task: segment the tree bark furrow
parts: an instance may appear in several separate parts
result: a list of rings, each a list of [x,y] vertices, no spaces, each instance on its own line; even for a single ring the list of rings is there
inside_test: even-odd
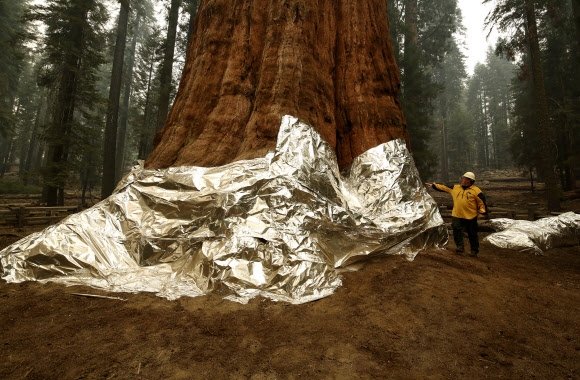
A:
[[[400,80],[389,37],[385,1],[341,0],[276,0],[261,4],[248,0],[207,0],[201,2],[195,23],[189,53],[176,100],[163,128],[156,137],[154,150],[145,165],[152,168],[184,165],[215,166],[242,159],[260,158],[275,147],[281,116],[291,114],[312,125],[335,150],[341,167],[348,165],[354,157],[379,144],[398,138],[408,139],[404,118],[397,99]]]

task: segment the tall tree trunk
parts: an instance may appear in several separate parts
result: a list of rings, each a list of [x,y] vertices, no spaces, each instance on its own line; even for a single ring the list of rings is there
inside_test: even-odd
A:
[[[576,50],[576,55],[577,61],[575,62],[580,62],[580,0],[572,0],[573,14],[574,22],[576,33],[576,41],[577,45]],[[577,165],[571,163],[569,173],[569,182],[571,189],[576,189],[576,169]],[[578,99],[580,99],[580,68],[577,64],[575,68],[576,72],[576,83],[574,92]],[[569,157],[574,155],[575,146],[573,138],[569,138],[567,146],[568,153]],[[570,135],[572,134],[572,131],[569,131]]]
[[[119,108],[122,79],[123,64],[126,42],[129,13],[129,0],[120,0],[121,5],[118,22],[114,55],[107,111],[104,141],[103,160],[103,172],[101,197],[104,198],[112,194],[116,184],[115,180],[117,135]]]
[[[481,138],[483,143],[484,149],[484,167],[489,169],[490,165],[490,151],[488,135],[488,126],[489,116],[487,99],[488,97],[485,91],[483,91],[482,102],[483,119],[481,134]]]
[[[397,138],[408,139],[404,118],[397,98],[400,82],[389,35],[386,4],[385,0],[305,0],[298,2],[279,0],[259,3],[248,0],[202,0],[195,23],[193,38],[174,105],[162,130],[155,137],[155,148],[145,164],[149,169],[183,165],[215,166],[242,159],[261,157],[275,147],[279,125],[283,115],[291,114],[312,125],[335,150],[341,167],[348,165],[354,157],[379,144]]]
[[[578,46],[577,47],[580,52],[580,0],[571,0],[572,2],[573,15],[575,28],[576,30],[577,41],[576,41]]]
[[[503,105],[502,109],[503,113],[503,119],[508,128],[511,126],[511,123],[509,114],[511,109],[512,109],[510,97],[507,91],[504,95]],[[506,156],[507,152],[505,148],[503,149],[502,150],[503,154],[502,159],[502,163],[501,167],[503,168],[508,166],[512,163],[511,162]]]
[[[137,37],[140,21],[140,16],[137,16],[137,19],[135,23],[133,36],[129,53],[130,53],[125,72],[123,95],[123,100],[120,109],[118,134],[117,138],[116,159],[115,182],[118,182],[121,178],[124,166],[125,150],[128,119],[128,114],[133,78],[133,73],[135,61]]]
[[[448,155],[448,151],[447,142],[448,138],[447,135],[446,122],[446,118],[444,117],[442,118],[441,141],[441,170],[442,174],[441,179],[443,183],[449,183],[449,170],[448,161],[449,163]]]
[[[46,139],[40,138],[38,144],[38,148],[34,157],[32,165],[30,170],[38,171],[40,175],[47,159],[47,148]],[[51,116],[48,110],[48,105],[46,105],[45,111],[43,114],[42,121],[41,125],[48,125],[50,122],[50,118]],[[34,177],[33,183],[39,185],[41,184],[42,175]],[[43,191],[43,196],[42,201],[46,201],[46,193],[47,192]]]
[[[27,125],[22,125],[22,128],[20,132],[20,136],[18,140],[18,144],[20,148],[19,157],[19,166],[18,171],[21,181],[25,175],[25,166],[28,150],[32,137],[34,125],[30,120],[26,120],[29,121],[24,123]]]
[[[545,183],[548,208],[551,211],[560,211],[560,204],[558,183],[554,169],[556,161],[555,153],[553,148],[554,142],[552,128],[549,118],[547,102],[539,43],[538,38],[534,4],[534,0],[526,0],[526,10],[527,34],[530,50],[532,71],[534,86],[534,93],[536,101],[536,112],[538,123],[540,142],[540,164]]]
[[[95,175],[95,165],[93,165],[93,159],[94,157],[92,153],[88,157],[88,161],[86,167],[83,171],[81,177],[82,188],[81,197],[81,204],[83,207],[87,207],[87,203],[86,198],[87,193],[92,187],[92,179]]]
[[[11,136],[0,144],[1,151],[0,162],[0,178],[3,178],[6,173],[10,167],[14,141],[14,136]]]
[[[561,180],[561,184],[564,191],[569,191],[575,189],[576,182],[574,161],[575,151],[574,124],[569,115],[565,113],[561,117],[559,121],[560,127],[561,128],[558,132],[558,144],[563,148],[559,150],[559,165],[562,171]],[[566,99],[566,84],[567,78],[564,78],[563,73],[560,72],[558,76],[560,93],[560,99]]]
[[[499,142],[497,128],[499,121],[495,114],[492,114],[490,122],[491,149],[490,157],[491,156],[490,162],[491,166],[495,169],[499,169],[499,156],[498,158],[499,148],[498,149]]]
[[[479,146],[477,159],[478,163],[484,167],[487,167],[487,138],[486,134],[487,124],[487,117],[485,105],[485,92],[482,90],[478,96],[478,109],[479,115],[477,129],[477,138]]]
[[[46,201],[48,206],[62,205],[63,191],[59,197],[59,190],[64,188],[67,178],[67,154],[70,143],[70,133],[74,119],[74,112],[76,104],[77,76],[81,63],[78,52],[68,51],[64,61],[60,82],[57,92],[55,110],[52,116],[50,136],[47,157],[47,166],[44,172],[44,192],[46,196]],[[73,18],[71,16],[71,27],[69,35],[74,46],[83,46],[83,26],[86,22],[88,10],[79,2],[74,2]]]
[[[35,152],[38,148],[38,138],[41,120],[42,111],[44,107],[44,97],[40,97],[37,107],[33,129],[31,135],[30,143],[28,144],[28,148],[25,161],[23,168],[24,174],[23,182],[25,186],[29,185],[30,181],[31,169],[34,158]]]
[[[406,53],[410,50],[416,50],[418,43],[418,0],[405,0],[405,33],[404,48]]]
[[[149,124],[151,99],[151,91],[153,72],[153,62],[150,62],[147,85],[146,95],[143,113],[143,121],[139,145],[138,159],[144,160],[151,153],[152,147],[152,142],[151,144],[152,136],[151,129]]]
[[[163,126],[166,120],[168,112],[170,100],[172,84],[172,71],[174,56],[177,29],[179,14],[179,10],[182,0],[171,0],[171,4],[169,12],[167,35],[164,48],[164,58],[160,70],[160,84],[157,121],[157,131]]]

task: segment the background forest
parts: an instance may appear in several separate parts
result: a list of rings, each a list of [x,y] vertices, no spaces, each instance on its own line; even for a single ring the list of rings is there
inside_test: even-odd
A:
[[[66,189],[79,189],[84,205],[89,197],[108,197],[118,180],[139,160],[147,158],[152,149],[153,136],[162,126],[170,108],[185,59],[199,0],[50,0],[44,1],[0,0],[0,136],[0,192],[42,192],[47,205],[63,204]],[[387,0],[391,35],[402,78],[401,101],[408,125],[414,157],[423,178],[451,182],[466,170],[500,169],[518,167],[544,182],[557,203],[558,191],[574,189],[580,153],[575,144],[580,139],[580,0],[484,0],[495,6],[488,17],[489,27],[499,30],[502,36],[494,50],[490,48],[485,62],[477,65],[472,74],[468,74],[463,53],[462,17],[456,0]]]

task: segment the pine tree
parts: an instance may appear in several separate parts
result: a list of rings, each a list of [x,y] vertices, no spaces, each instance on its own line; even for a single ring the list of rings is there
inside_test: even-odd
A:
[[[510,115],[512,111],[513,100],[511,86],[511,82],[515,75],[516,67],[510,62],[495,55],[491,47],[486,54],[486,67],[485,76],[483,82],[486,89],[487,115],[488,134],[489,144],[489,167],[497,169],[504,168],[511,165],[509,150],[510,122]]]
[[[432,1],[418,0],[408,0],[400,1],[388,0],[389,7],[390,21],[394,27],[391,31],[391,36],[399,50],[394,52],[400,65],[402,74],[402,88],[401,102],[407,121],[408,130],[412,140],[412,151],[417,166],[422,176],[427,178],[432,176],[435,167],[433,163],[437,159],[429,144],[437,128],[434,113],[434,101],[444,84],[434,82],[433,72],[441,63],[448,52],[453,49],[454,40],[453,33],[458,30],[460,21],[460,14],[455,0]]]
[[[575,143],[580,140],[580,64],[580,53],[576,30],[571,3],[567,1],[558,1],[544,13],[540,24],[541,34],[546,37],[543,46],[545,51],[543,64],[550,117],[554,121],[558,151],[558,159],[557,163],[560,174],[561,183],[564,190],[573,190],[576,186],[576,168],[580,167],[580,154]]]
[[[514,162],[518,167],[523,168],[529,173],[531,190],[534,193],[534,171],[540,166],[539,151],[540,143],[537,131],[537,120],[534,113],[529,111],[535,109],[535,100],[531,81],[518,78],[513,80],[514,98],[513,121],[511,125],[512,133],[510,140],[510,149]],[[523,60],[528,59],[524,54]]]
[[[156,94],[158,93],[159,85],[158,79],[155,75],[159,66],[162,57],[161,52],[162,39],[160,30],[153,26],[147,25],[143,30],[143,40],[138,49],[138,58],[136,63],[135,80],[133,98],[131,102],[133,111],[131,124],[135,126],[134,135],[137,153],[136,158],[140,160],[145,160],[149,155],[153,148],[153,139],[157,126],[157,107]]]
[[[102,3],[96,0],[51,0],[47,5],[36,7],[36,18],[44,22],[47,28],[44,43],[44,64],[40,80],[43,85],[52,91],[51,120],[45,135],[48,146],[47,166],[44,170],[44,182],[47,205],[64,204],[64,191],[70,170],[69,159],[73,154],[73,149],[78,147],[79,126],[86,119],[90,118],[90,111],[100,103],[96,87],[98,68],[104,62],[103,55],[104,40],[103,29],[107,14]]]
[[[454,40],[452,46],[448,53],[443,59],[441,65],[433,70],[433,79],[440,87],[440,91],[434,99],[434,121],[439,133],[434,136],[434,140],[439,147],[441,168],[441,180],[445,183],[449,182],[450,163],[455,164],[460,163],[464,166],[460,170],[466,171],[469,167],[470,161],[466,160],[471,144],[457,141],[450,145],[452,139],[456,139],[466,128],[465,124],[460,127],[460,114],[462,110],[462,101],[465,91],[464,79],[467,75],[464,60],[466,59]]]
[[[489,168],[489,161],[490,155],[489,150],[488,127],[488,113],[487,90],[485,84],[485,80],[487,73],[487,69],[484,64],[478,63],[474,69],[474,73],[468,83],[466,97],[466,105],[472,121],[471,125],[473,142],[472,147],[473,147],[474,163],[481,167]]]
[[[560,208],[560,191],[555,173],[556,161],[556,153],[554,149],[555,133],[550,120],[548,103],[544,79],[544,72],[542,62],[542,52],[540,48],[540,37],[538,33],[538,17],[547,2],[536,0],[495,0],[494,8],[488,17],[488,24],[496,27],[501,31],[512,33],[499,47],[499,51],[513,57],[516,53],[525,51],[529,52],[530,73],[534,91],[535,101],[535,111],[540,139],[540,164],[539,169],[545,182],[546,190],[546,196],[549,210],[557,212]],[[485,4],[493,0],[484,0]]]
[[[26,49],[23,42],[29,37],[28,25],[24,19],[25,13],[27,9],[27,0],[0,1],[0,4],[0,42],[0,89],[0,145],[3,138],[7,138],[10,131],[13,131],[15,120],[13,112],[14,108],[15,97],[18,90],[18,84],[22,68],[23,62],[26,56]]]

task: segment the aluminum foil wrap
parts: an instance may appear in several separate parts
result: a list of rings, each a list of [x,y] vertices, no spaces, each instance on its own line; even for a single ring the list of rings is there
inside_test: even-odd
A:
[[[436,204],[424,188],[404,141],[398,140],[377,146],[356,158],[348,170],[341,174],[333,151],[312,127],[290,116],[285,116],[281,123],[276,150],[263,158],[236,162],[219,167],[175,167],[162,170],[148,170],[138,165],[118,185],[113,195],[91,208],[68,217],[58,224],[24,238],[0,252],[4,279],[9,282],[33,280],[85,285],[120,292],[154,292],[169,299],[218,292],[235,301],[245,302],[258,295],[292,303],[302,303],[332,294],[342,284],[337,269],[376,254],[397,254],[413,259],[419,250],[446,245],[448,234]]]
[[[568,212],[555,217],[542,218],[536,221],[516,220],[505,218],[492,219],[489,222],[494,229],[499,232],[492,233],[483,239],[498,247],[511,249],[542,255],[544,251],[553,248],[580,245],[580,215],[573,212]]]

